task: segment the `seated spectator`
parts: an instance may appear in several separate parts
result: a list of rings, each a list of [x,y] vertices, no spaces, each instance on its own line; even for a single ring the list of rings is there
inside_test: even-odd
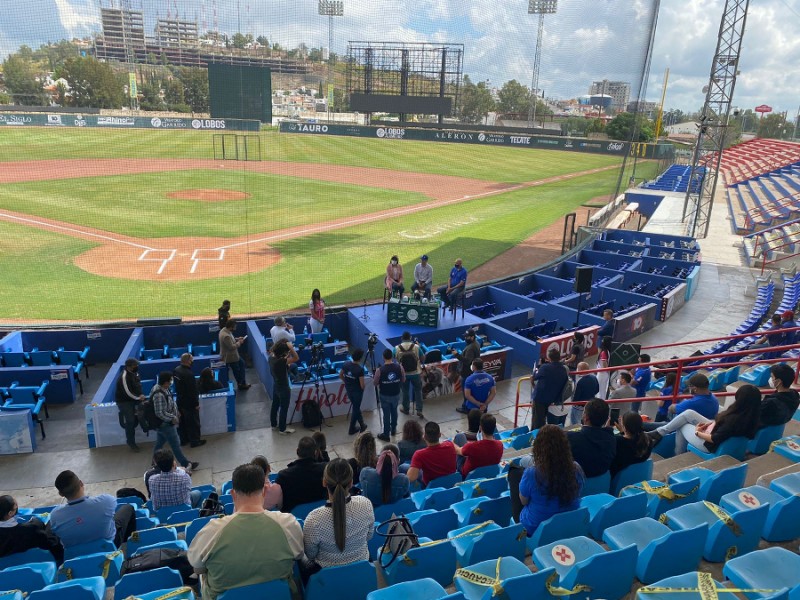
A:
[[[3,557],[23,552],[33,548],[40,548],[51,553],[56,563],[60,565],[64,559],[64,549],[58,537],[44,526],[42,521],[34,517],[24,524],[17,521],[18,505],[14,498],[9,495],[2,495],[0,499],[0,557]]]
[[[771,323],[768,331],[770,332],[758,338],[754,344],[750,346],[750,350],[766,348],[772,346],[777,346],[784,345],[784,341],[786,332],[781,331],[781,314],[775,313],[771,318]]]
[[[629,410],[619,421],[618,426],[621,434],[615,436],[616,446],[616,452],[610,467],[610,472],[612,477],[628,466],[643,462],[649,458],[651,453],[650,441],[642,426],[643,422],[639,413]]]
[[[220,390],[225,389],[225,385],[214,378],[214,371],[209,367],[205,367],[200,374],[198,384],[199,390],[201,394],[205,394]]]
[[[609,400],[621,400],[636,397],[636,390],[631,384],[633,378],[630,372],[622,370],[617,375],[617,387],[613,390],[609,396]],[[611,416],[612,422],[617,422],[620,415],[629,412],[632,406],[632,403],[615,402],[610,404]]]
[[[673,395],[677,378],[676,373],[670,372],[665,376],[665,380],[661,392],[661,397],[668,397]],[[666,422],[668,419],[668,409],[672,404],[672,400],[670,397],[669,399],[661,400],[657,402],[658,409],[654,421],[657,422]]]
[[[129,504],[117,505],[116,498],[108,494],[93,496],[86,496],[83,482],[72,471],[64,470],[55,479],[55,487],[67,503],[55,507],[50,514],[49,527],[58,536],[65,547],[103,540],[112,541],[117,548],[126,541],[135,528],[135,515],[133,507]]]
[[[553,425],[545,425],[539,431],[533,443],[532,452],[534,465],[525,469],[519,487],[519,499],[523,506],[519,521],[524,525],[528,537],[532,536],[540,523],[561,512],[576,510],[579,505],[580,497],[585,478],[580,466],[573,459],[566,434],[560,427]]]
[[[468,431],[457,434],[454,439],[459,439],[459,436],[465,436],[464,444],[468,441],[477,441],[480,437],[480,427],[481,417],[485,414],[479,410],[481,409],[472,409],[467,414]],[[464,445],[461,443],[457,445]]]
[[[353,484],[352,469],[346,460],[338,458],[326,464],[324,475],[324,484],[328,497],[327,505],[313,510],[304,521],[303,536],[306,556],[323,567],[349,564],[357,561],[370,559],[367,543],[373,536],[375,518],[371,501],[361,496],[350,496],[349,491]]]
[[[264,501],[263,506],[265,510],[280,510],[283,502],[283,493],[280,485],[270,481],[269,476],[271,472],[271,468],[266,458],[262,455],[257,455],[252,459],[250,464],[258,465],[263,470],[265,475],[264,494]]]
[[[798,326],[794,319],[794,311],[790,310],[786,310],[781,315],[781,328],[785,330],[795,328]],[[786,331],[782,343],[785,345],[795,344],[797,337],[797,331]]]
[[[761,391],[751,384],[744,384],[736,391],[734,403],[729,408],[712,419],[704,416],[694,410],[685,410],[669,422],[648,433],[653,445],[657,444],[662,437],[671,433],[676,432],[675,453],[680,454],[687,451],[687,444],[691,444],[699,449],[709,452],[715,452],[720,444],[731,437],[745,437],[753,440],[758,429],[761,400]]]
[[[311,437],[314,440],[317,447],[316,460],[319,462],[323,462],[327,463],[330,459],[327,450],[327,442],[325,434],[319,431],[313,433]]]
[[[410,463],[413,456],[416,451],[426,447],[426,444],[423,438],[423,432],[422,427],[418,421],[414,420],[407,420],[403,427],[402,434],[402,438],[398,443],[401,464]]]
[[[719,411],[720,406],[717,398],[710,392],[709,387],[710,383],[707,377],[701,373],[695,373],[688,379],[688,392],[693,394],[694,397],[681,400],[669,407],[668,412],[668,416],[673,417],[679,415],[683,412],[689,410],[695,411],[707,419],[713,419]]]
[[[496,427],[496,418],[490,414],[483,414],[480,421],[482,439],[465,443],[462,447],[457,443],[461,440],[454,440],[455,451],[459,456],[457,463],[461,472],[464,477],[473,470],[480,467],[500,464],[503,452],[503,443],[493,438]]]
[[[607,472],[615,456],[616,446],[613,431],[609,426],[609,406],[602,400],[595,398],[585,405],[581,430],[568,432],[567,435],[573,458],[581,467],[587,478],[599,476]]]
[[[179,469],[173,453],[168,449],[162,448],[154,453],[154,463],[159,471],[150,477],[147,483],[153,508],[156,511],[163,507],[167,507],[185,504],[195,508],[200,506],[202,493],[198,490],[192,490],[192,481],[190,476],[184,469]]]
[[[800,395],[791,386],[795,378],[795,371],[788,364],[778,363],[770,366],[771,380],[775,392],[765,396],[761,404],[759,428],[785,424],[791,421],[800,403]]]
[[[366,467],[360,471],[360,483],[362,494],[372,502],[373,506],[393,503],[408,495],[409,491],[409,481],[407,476],[399,471],[399,448],[394,444],[386,444],[378,457],[376,468]]]
[[[451,474],[456,472],[456,452],[454,444],[449,441],[440,442],[441,433],[438,423],[429,421],[425,424],[424,435],[426,447],[414,453],[407,475],[410,482],[416,481],[420,476],[420,470],[423,484],[427,485],[436,478]]]
[[[575,389],[572,400],[575,402],[586,402],[596,397],[600,390],[600,385],[597,376],[592,373],[584,373],[590,369],[589,363],[584,362],[580,362],[577,366]],[[584,405],[571,405],[570,418],[572,424],[576,424],[581,423],[584,409]],[[548,416],[548,421],[552,424],[558,424],[563,425],[565,421],[552,422]],[[553,410],[556,405],[551,405],[550,410],[551,415]],[[561,408],[566,409],[563,405]]]
[[[361,469],[368,467],[375,468],[377,461],[377,453],[375,437],[371,432],[365,431],[357,436],[354,442],[354,457],[348,460],[353,472],[354,480],[359,480]]]
[[[188,551],[188,560],[200,575],[204,599],[213,600],[229,589],[281,579],[286,580],[293,593],[297,592],[293,576],[294,561],[303,557],[303,534],[299,524],[292,515],[263,510],[265,478],[263,470],[258,465],[246,464],[235,468],[232,477],[232,492],[235,514],[210,520],[194,537]],[[315,484],[321,488],[319,478]]]
[[[325,490],[321,485],[325,464],[316,461],[317,445],[310,436],[303,436],[298,443],[297,452],[298,459],[292,462],[279,472],[276,483],[281,486],[283,494],[283,503],[281,508],[282,512],[291,512],[296,506],[307,503],[326,499]]]

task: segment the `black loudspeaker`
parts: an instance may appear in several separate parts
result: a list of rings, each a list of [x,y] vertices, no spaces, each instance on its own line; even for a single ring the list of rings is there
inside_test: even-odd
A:
[[[574,291],[578,293],[586,293],[591,291],[593,271],[593,267],[589,266],[583,266],[579,267],[576,267],[574,285]]]
[[[640,363],[641,344],[619,343],[612,343],[612,347],[609,362],[609,367],[616,367]]]

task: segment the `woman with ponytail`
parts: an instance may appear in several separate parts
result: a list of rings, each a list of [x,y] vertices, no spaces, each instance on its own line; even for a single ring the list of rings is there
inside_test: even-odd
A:
[[[643,429],[643,422],[639,413],[631,411],[624,414],[619,420],[618,425],[621,435],[616,435],[616,454],[610,466],[610,473],[613,478],[620,471],[630,465],[646,461],[650,457],[651,451],[650,441]]]
[[[325,506],[315,509],[309,514],[304,523],[304,544],[306,556],[323,567],[347,564],[361,560],[368,560],[369,556],[367,542],[373,535],[375,518],[371,502],[366,498],[359,496],[349,496],[353,481],[353,473],[348,461],[338,458],[327,463],[324,473],[323,484],[328,494],[328,500]]]
[[[396,444],[385,444],[378,458],[376,467],[367,467],[361,470],[360,477],[360,484],[363,496],[369,499],[374,506],[393,503],[408,495],[409,489],[409,482],[407,476],[399,471],[399,450]]]

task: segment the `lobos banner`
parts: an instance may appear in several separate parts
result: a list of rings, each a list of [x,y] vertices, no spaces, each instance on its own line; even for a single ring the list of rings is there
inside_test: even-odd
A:
[[[542,361],[546,361],[548,351],[554,347],[558,348],[562,355],[566,354],[571,350],[573,343],[573,332],[549,338],[540,345],[540,357]],[[586,357],[598,354],[597,341],[597,333],[600,327],[595,325],[581,330],[585,338]]]

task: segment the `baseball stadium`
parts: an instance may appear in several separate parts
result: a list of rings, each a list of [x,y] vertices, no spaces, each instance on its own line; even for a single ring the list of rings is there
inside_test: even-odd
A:
[[[299,0],[6,0],[0,28],[0,594],[14,599],[161,600],[268,598],[272,600],[533,599],[567,596],[652,600],[681,593],[708,600],[720,594],[792,600],[800,591],[800,328],[794,316],[800,308],[800,154],[797,44],[785,34],[800,20],[799,0],[719,0],[681,8],[654,0],[403,1]]]

